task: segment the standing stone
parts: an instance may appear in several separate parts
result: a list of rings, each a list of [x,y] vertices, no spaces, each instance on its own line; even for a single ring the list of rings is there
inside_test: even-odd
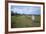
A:
[[[35,16],[33,14],[32,16],[32,20],[34,21],[35,20]]]

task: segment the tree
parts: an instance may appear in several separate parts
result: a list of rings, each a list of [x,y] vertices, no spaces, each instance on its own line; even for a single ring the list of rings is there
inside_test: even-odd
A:
[[[11,12],[11,16],[14,16],[14,12],[12,10]]]

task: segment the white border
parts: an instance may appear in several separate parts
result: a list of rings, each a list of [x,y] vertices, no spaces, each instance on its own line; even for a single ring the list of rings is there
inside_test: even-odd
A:
[[[14,31],[22,31],[33,30],[42,30],[43,28],[43,5],[33,4],[23,4],[19,3],[21,4],[17,3],[8,3],[8,30],[9,32]],[[15,5],[22,6],[40,6],[41,8],[41,27],[36,27],[24,28],[11,28],[11,11],[10,13],[11,9],[10,11],[11,5]]]

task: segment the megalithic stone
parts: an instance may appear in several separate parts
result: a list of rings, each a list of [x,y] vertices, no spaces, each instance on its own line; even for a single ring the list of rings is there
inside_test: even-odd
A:
[[[34,21],[35,20],[35,16],[33,14],[32,16],[32,20]]]

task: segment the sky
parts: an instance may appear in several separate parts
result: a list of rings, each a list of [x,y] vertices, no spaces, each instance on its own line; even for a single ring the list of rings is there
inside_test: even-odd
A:
[[[40,15],[41,10],[40,6],[18,6],[12,5],[11,8],[11,12],[12,10],[15,14],[15,12],[21,14],[29,14]]]

